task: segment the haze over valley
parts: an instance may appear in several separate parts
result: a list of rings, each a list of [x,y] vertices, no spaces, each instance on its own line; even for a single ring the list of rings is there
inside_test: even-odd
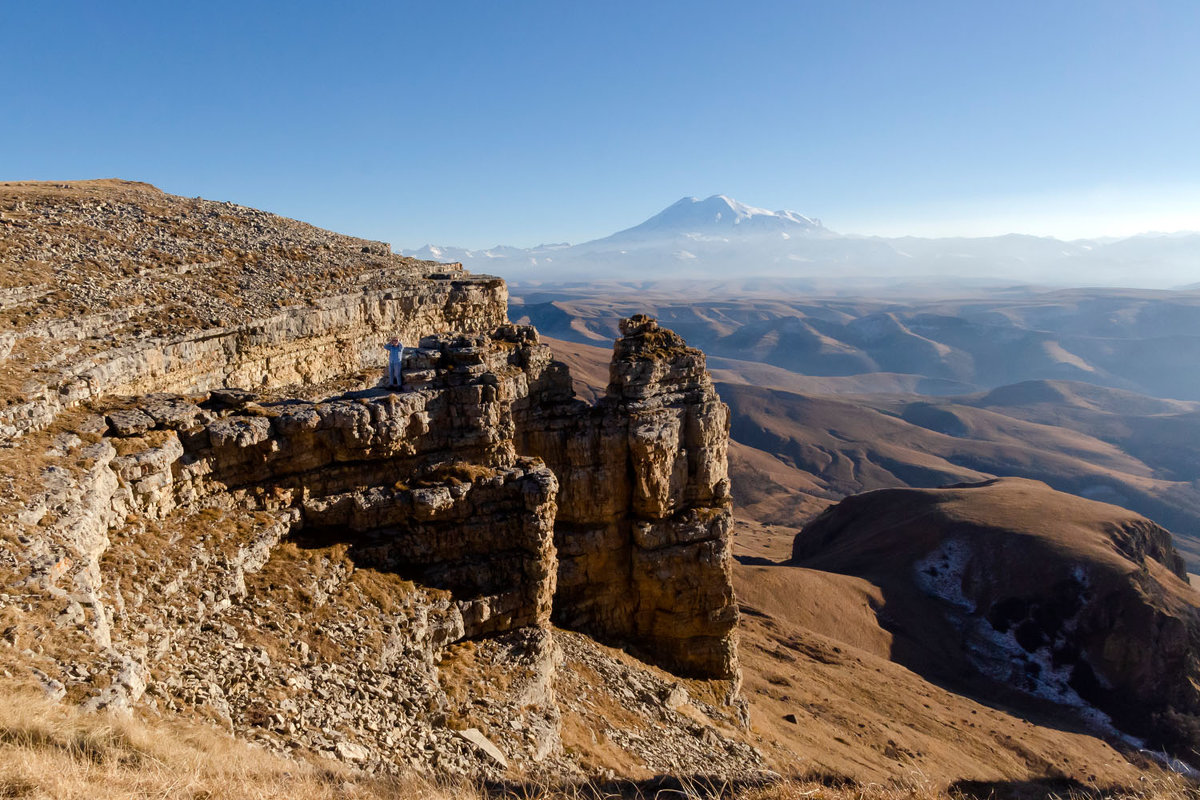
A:
[[[686,197],[639,224],[605,237],[577,244],[547,244],[527,249],[503,245],[475,251],[439,243],[401,252],[419,258],[461,262],[470,269],[501,274],[512,281],[548,283],[643,280],[715,280],[767,278],[785,279],[790,289],[812,291],[865,291],[920,287],[926,291],[1026,283],[1059,286],[1111,286],[1168,289],[1194,283],[1200,272],[1200,232],[1177,232],[1066,241],[1055,238],[1012,233],[1004,236],[939,238],[862,236],[830,230],[818,220],[790,210],[773,212],[744,204],[722,194],[706,198]],[[770,292],[770,284],[756,288]]]
[[[682,288],[647,284],[528,289],[513,298],[513,316],[572,347],[564,354],[579,363],[603,363],[617,320],[637,309],[649,311],[705,351],[722,397],[732,407],[732,456],[741,510],[761,522],[797,528],[832,500],[866,490],[903,486],[926,487],[1005,476],[1031,477],[1063,491],[1120,505],[1148,516],[1172,531],[1194,570],[1200,562],[1200,369],[1200,293],[1121,290],[1016,290],[955,300],[824,299],[782,289],[771,299],[725,286]],[[602,388],[607,378],[593,369],[594,381]]]

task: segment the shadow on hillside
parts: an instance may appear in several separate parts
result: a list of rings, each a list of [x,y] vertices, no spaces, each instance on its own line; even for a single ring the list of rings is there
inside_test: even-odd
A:
[[[481,568],[479,560],[465,559],[461,562],[451,560],[421,559],[418,552],[401,550],[397,546],[398,534],[395,528],[355,531],[344,527],[312,525],[293,532],[288,539],[302,550],[319,550],[345,545],[345,555],[354,565],[355,569],[368,569],[380,573],[395,575],[402,580],[428,588],[449,591],[456,600],[468,600],[501,593],[512,588],[511,576],[521,574],[522,554],[516,551],[497,551],[490,556],[488,569]]]
[[[890,660],[911,670],[929,682],[952,693],[968,697],[982,704],[1025,720],[1035,725],[1072,733],[1105,738],[1116,750],[1128,753],[1130,747],[1080,712],[1078,708],[1024,691],[1004,681],[984,674],[968,655],[968,644],[937,603],[930,603],[916,591],[902,591],[893,586],[883,589],[883,604],[874,610],[879,624],[893,635]],[[1117,723],[1115,727],[1126,733],[1145,736],[1148,732],[1140,729],[1130,730]]]
[[[970,659],[966,642],[941,605],[915,588],[889,586],[880,581],[884,603],[874,609],[879,625],[893,635],[890,659],[919,675],[928,682],[952,693],[968,697],[984,705],[1025,720],[1037,726],[1108,739],[1115,750],[1124,751],[1129,749],[1073,707],[1023,691],[1003,681],[985,675]]]
[[[736,555],[734,557],[739,564],[746,566],[787,566],[787,562],[775,561],[768,558],[758,556]]]

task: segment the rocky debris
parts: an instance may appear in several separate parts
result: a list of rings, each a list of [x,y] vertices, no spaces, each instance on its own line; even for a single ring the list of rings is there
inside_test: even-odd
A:
[[[50,693],[91,708],[127,711],[135,706],[203,717],[274,750],[318,753],[375,773],[418,769],[496,777],[506,769],[551,776],[578,769],[562,745],[561,652],[550,617],[617,640],[687,673],[722,679],[710,706],[669,678],[651,678],[599,651],[586,655],[588,674],[623,682],[619,695],[646,723],[612,728],[611,741],[664,770],[742,769],[757,757],[737,742],[736,656],[729,556],[729,493],[724,461],[729,412],[715,394],[701,355],[646,318],[632,320],[616,349],[610,393],[596,408],[573,399],[570,376],[530,327],[507,324],[503,282],[391,256],[386,245],[350,239],[236,206],[172,198],[144,185],[84,184],[78,188],[23,184],[0,192],[7,225],[17,232],[2,254],[16,284],[0,293],[1,351],[10,372],[0,392],[0,547],[2,646],[24,658]],[[370,387],[385,332],[420,345],[407,351],[403,391]],[[491,687],[458,673],[446,653],[469,649]]]
[[[525,772],[550,774],[564,765],[560,727],[561,718],[557,686],[563,656],[557,643],[559,635],[546,628],[528,627],[502,636],[459,642],[446,649],[439,664],[441,684],[448,697],[448,724],[459,729],[475,728],[492,741],[508,760]]]
[[[476,728],[468,728],[458,733],[462,738],[473,745],[490,758],[500,767],[507,769],[509,765],[503,753],[485,736]]]
[[[340,741],[335,746],[334,752],[341,760],[349,762],[365,762],[370,756],[370,751],[363,746],[348,742]]]
[[[1034,696],[1076,708],[1085,718],[1107,726],[1109,717],[1120,729],[1181,752],[1194,751],[1200,704],[1200,604],[1166,530],[1125,509],[1053,491],[1040,482],[1009,478],[927,490],[880,490],[847,498],[810,523],[794,540],[793,559],[804,566],[862,576],[883,588],[893,629],[901,637],[897,653],[938,653],[939,664],[910,663],[916,669],[940,668],[956,678],[972,674]]]
[[[678,710],[688,703],[689,698],[686,689],[679,685],[673,685],[662,698],[664,706],[672,710]]]
[[[149,415],[137,409],[115,410],[106,416],[110,429],[116,436],[135,436],[143,433],[155,427],[156,423],[155,419]]]
[[[276,549],[270,569],[247,570],[238,557],[254,547],[254,533],[237,534],[215,519],[211,529],[222,529],[224,543],[239,546],[212,551],[214,543],[181,519],[158,531],[130,532],[131,545],[144,547],[164,534],[174,541],[155,571],[140,568],[148,591],[124,592],[123,608],[115,621],[117,637],[135,645],[152,676],[143,701],[165,712],[201,714],[266,747],[281,753],[309,752],[348,762],[370,772],[398,773],[410,769],[461,774],[489,774],[488,759],[462,742],[446,724],[447,699],[439,684],[437,661],[442,648],[463,636],[462,614],[447,593],[418,588],[386,573],[360,568],[336,547]],[[109,567],[128,569],[129,564],[110,563]]]
[[[46,697],[55,701],[61,700],[66,694],[66,688],[62,682],[49,676],[40,669],[32,666],[31,671],[41,687]]]
[[[566,725],[576,724],[582,729],[617,746],[654,773],[687,776],[723,776],[729,780],[762,780],[770,777],[763,755],[741,735],[741,703],[707,702],[698,697],[707,686],[701,682],[695,695],[690,694],[677,678],[615,654],[582,635],[563,632],[556,637],[564,653],[564,665],[560,671],[559,696]]]

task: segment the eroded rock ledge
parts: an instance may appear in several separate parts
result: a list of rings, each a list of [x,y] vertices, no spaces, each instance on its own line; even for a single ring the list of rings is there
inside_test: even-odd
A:
[[[110,181],[4,183],[0,188],[0,265],[0,354],[6,373],[0,384],[0,442],[45,426],[63,409],[103,395],[137,395],[155,392],[192,393],[227,386],[263,389],[320,382],[376,365],[380,333],[396,333],[411,343],[432,332],[487,332],[506,322],[507,288],[499,278],[466,274],[460,265],[424,262],[395,255],[386,243],[354,238],[236,204],[172,196],[144,183]]]
[[[386,244],[343,236],[234,204],[173,197],[144,184],[104,181],[69,184],[21,183],[0,186],[5,278],[0,297],[0,590],[0,667],[34,675],[52,695],[95,708],[197,712],[268,746],[317,752],[379,770],[426,767],[455,772],[499,769],[476,727],[513,760],[565,764],[554,678],[561,656],[552,625],[576,629],[680,674],[706,678],[686,715],[675,707],[686,691],[639,678],[641,712],[674,720],[643,753],[659,760],[686,753],[695,770],[752,771],[762,757],[721,733],[746,722],[737,702],[736,612],[731,589],[729,486],[726,471],[728,412],[714,391],[701,354],[644,316],[628,321],[615,347],[610,391],[594,406],[575,398],[569,374],[530,328],[508,324],[504,281],[394,255]],[[383,337],[393,334],[421,345],[408,353],[403,392],[375,387]],[[482,703],[471,669],[442,666],[475,648],[469,662],[497,677],[506,690]],[[603,663],[602,646],[579,635],[576,655]]]
[[[531,405],[521,410],[518,432],[521,450],[541,457],[560,478],[556,535],[560,564],[555,616],[558,623],[609,639],[628,640],[667,666],[685,673],[708,677],[736,676],[735,611],[731,585],[731,503],[727,464],[729,413],[713,388],[702,353],[687,346],[677,335],[641,314],[621,323],[622,337],[616,342],[607,393],[595,407],[569,398],[569,377],[563,369],[546,374],[557,390],[545,394],[561,401]]]
[[[553,612],[560,624],[631,644],[665,667],[701,677],[732,678],[736,673],[730,544],[731,512],[726,463],[728,411],[716,396],[700,353],[646,317],[633,318],[616,344],[609,393],[595,408],[570,397],[570,378],[528,327],[502,326],[489,335],[427,336],[408,357],[405,392],[371,391],[321,402],[283,401],[260,403],[249,393],[218,390],[194,408],[181,397],[156,397],[139,408],[109,414],[110,429],[145,435],[163,426],[158,473],[125,475],[138,505],[156,514],[225,494],[258,511],[297,510],[297,526],[354,544],[363,561],[451,591],[461,604],[466,637],[546,623]]]
[[[615,345],[610,391],[595,407],[574,398],[569,374],[528,326],[500,325],[489,333],[432,335],[407,354],[405,390],[366,389],[318,401],[281,399],[230,388],[198,395],[152,394],[117,402],[58,445],[86,466],[31,503],[24,520],[41,534],[30,541],[24,583],[66,604],[60,618],[87,637],[103,664],[82,669],[109,673],[106,688],[83,699],[94,706],[128,707],[148,692],[165,696],[169,707],[203,704],[238,731],[258,730],[261,704],[244,687],[241,672],[271,666],[225,658],[196,684],[177,673],[182,655],[221,647],[183,644],[242,629],[229,623],[246,614],[256,578],[286,541],[312,549],[344,544],[350,564],[413,582],[420,590],[398,599],[402,609],[381,622],[393,641],[378,679],[403,701],[441,708],[434,667],[444,647],[471,637],[521,635],[530,701],[513,708],[530,734],[529,755],[542,759],[557,749],[551,621],[626,647],[681,675],[729,680],[738,677],[730,548],[731,514],[726,461],[728,411],[716,396],[701,354],[648,318],[635,317]],[[394,743],[362,730],[358,737],[313,736],[312,747],[380,760]],[[127,553],[186,545],[191,548],[150,568]],[[347,585],[343,575],[311,580],[322,598]],[[167,571],[129,594],[128,573],[162,571]],[[467,746],[435,724],[426,735]],[[153,592],[173,598],[158,609]],[[256,591],[278,591],[276,580]]]

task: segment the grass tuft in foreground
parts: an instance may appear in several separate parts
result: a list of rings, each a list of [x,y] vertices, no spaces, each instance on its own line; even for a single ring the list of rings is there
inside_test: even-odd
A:
[[[21,690],[0,696],[0,798],[52,798],[56,800],[122,798],[186,798],[190,800],[269,798],[308,800],[343,798],[418,800],[445,800],[477,796],[469,787],[440,787],[420,779],[368,779],[338,764],[319,765],[287,759],[235,739],[215,729],[178,722],[162,722],[84,713],[73,707],[53,703],[31,692]]]

